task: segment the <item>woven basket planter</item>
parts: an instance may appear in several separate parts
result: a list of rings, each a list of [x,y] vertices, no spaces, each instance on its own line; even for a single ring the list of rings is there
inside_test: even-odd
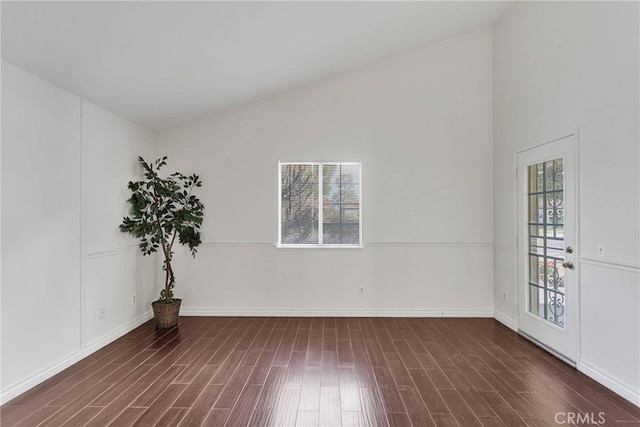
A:
[[[156,326],[156,328],[160,329],[171,328],[177,325],[178,323],[179,312],[181,303],[181,299],[178,299],[172,303],[167,304],[156,301],[151,304],[153,309]]]

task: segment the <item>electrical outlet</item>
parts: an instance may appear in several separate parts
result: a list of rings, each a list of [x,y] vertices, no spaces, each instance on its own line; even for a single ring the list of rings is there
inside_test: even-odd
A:
[[[505,300],[506,302],[507,298],[507,292],[503,292],[503,300]]]
[[[135,304],[136,302],[136,297],[134,294],[132,297],[132,304]]]
[[[105,319],[106,315],[106,308],[104,307],[100,307],[99,316],[100,320],[101,320]]]
[[[365,290],[364,291],[364,287],[360,287],[360,293],[361,295],[364,294]]]
[[[605,255],[605,248],[603,244],[598,244],[597,247],[597,255],[600,257],[604,257]]]

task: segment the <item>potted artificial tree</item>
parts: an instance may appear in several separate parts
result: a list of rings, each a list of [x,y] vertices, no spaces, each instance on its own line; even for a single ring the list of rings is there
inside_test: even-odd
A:
[[[130,205],[130,216],[124,218],[119,228],[122,232],[131,234],[140,240],[139,246],[143,255],[149,255],[161,249],[163,257],[163,270],[165,274],[164,288],[160,291],[160,298],[152,303],[157,328],[169,328],[177,325],[181,299],[174,298],[173,292],[175,277],[172,265],[173,247],[176,240],[181,244],[187,246],[194,257],[198,246],[201,242],[200,229],[203,219],[204,205],[192,192],[197,187],[201,187],[202,183],[197,175],[186,175],[176,172],[164,178],[160,177],[159,170],[166,165],[167,156],[147,164],[142,157],[137,157],[144,171],[144,180],[128,183],[128,187],[132,194],[128,201]]]

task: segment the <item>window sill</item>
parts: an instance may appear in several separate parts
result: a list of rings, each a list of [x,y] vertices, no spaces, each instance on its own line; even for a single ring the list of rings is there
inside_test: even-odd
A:
[[[317,244],[310,244],[306,245],[302,244],[276,244],[276,248],[281,249],[362,249],[365,247],[361,244],[357,245],[334,245],[326,244],[321,245]]]

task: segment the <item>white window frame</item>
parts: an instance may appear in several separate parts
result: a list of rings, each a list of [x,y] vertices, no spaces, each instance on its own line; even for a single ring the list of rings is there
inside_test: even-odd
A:
[[[298,162],[288,161],[286,162],[278,161],[278,190],[277,194],[278,198],[277,205],[278,219],[277,217],[278,235],[277,248],[323,248],[344,249],[363,248],[362,232],[363,228],[363,209],[362,190],[363,186],[362,175],[362,162],[358,161],[334,161],[312,162]],[[318,237],[318,244],[290,244],[282,243],[281,237],[281,232],[282,188],[282,166],[289,165],[318,165],[319,194]],[[326,244],[322,243],[323,237],[323,165],[338,165],[359,166],[359,244]]]

